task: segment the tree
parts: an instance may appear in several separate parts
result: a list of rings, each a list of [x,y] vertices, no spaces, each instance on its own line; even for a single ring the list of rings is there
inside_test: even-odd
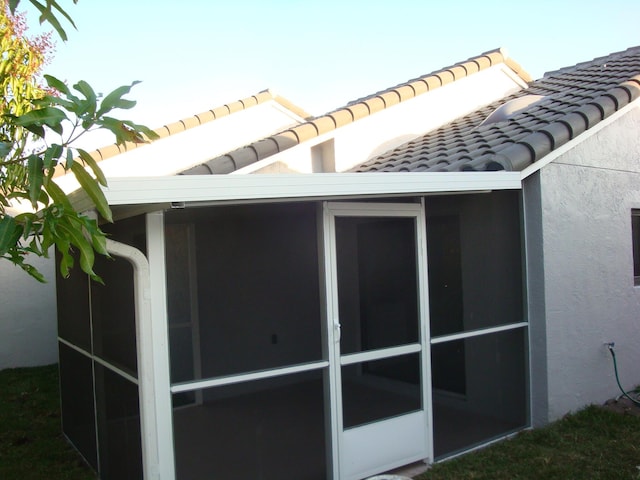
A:
[[[67,277],[77,255],[81,269],[95,280],[101,281],[93,270],[95,254],[107,255],[106,238],[97,221],[75,210],[68,197],[53,180],[56,170],[71,172],[91,199],[102,219],[112,222],[111,211],[100,186],[106,186],[107,182],[99,166],[87,151],[74,147],[74,142],[88,131],[104,128],[114,134],[116,143],[145,142],[158,137],[147,127],[111,117],[112,110],[133,108],[135,101],[124,98],[136,83],[118,88],[104,97],[99,96],[87,82],[79,81],[71,87],[51,76],[41,74],[51,48],[50,37],[46,35],[33,38],[27,37],[24,14],[16,13],[20,0],[0,0],[0,41],[2,49],[0,60],[0,87],[2,94],[0,107],[0,258],[12,262],[40,281],[45,279],[27,260],[29,253],[46,257],[53,246],[61,253],[60,273]],[[59,18],[75,26],[71,18],[55,0],[28,0],[40,12],[40,23],[46,22],[54,28],[62,40],[68,39]],[[12,215],[10,207],[17,203],[26,204],[30,208],[22,213]]]

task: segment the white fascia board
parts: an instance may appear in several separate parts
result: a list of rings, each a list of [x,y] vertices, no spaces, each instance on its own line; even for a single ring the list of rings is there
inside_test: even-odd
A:
[[[110,205],[166,204],[171,202],[196,203],[234,202],[282,199],[292,199],[344,197],[354,197],[372,195],[396,195],[446,193],[516,189],[521,189],[520,172],[429,172],[395,173],[358,173],[243,175],[215,175],[158,177],[115,178],[109,179],[109,187],[103,189]]]
[[[554,150],[550,153],[521,171],[521,179],[524,180],[550,163],[563,155],[616,121],[634,109],[640,108],[640,98],[639,98],[614,113],[594,126],[558,148]]]

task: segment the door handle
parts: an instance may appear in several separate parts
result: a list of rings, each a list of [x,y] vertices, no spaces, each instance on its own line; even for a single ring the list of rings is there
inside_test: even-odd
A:
[[[334,341],[335,343],[339,343],[341,339],[341,325],[338,319],[334,319]]]

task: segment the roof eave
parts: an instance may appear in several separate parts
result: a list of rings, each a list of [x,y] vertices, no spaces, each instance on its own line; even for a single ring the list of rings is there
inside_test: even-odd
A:
[[[270,201],[305,200],[375,196],[420,195],[521,189],[520,172],[468,172],[434,173],[417,172],[413,173],[352,173],[298,174],[218,176],[214,175],[161,177],[114,178],[109,180],[109,187],[103,190],[110,206],[127,206],[134,209],[144,205],[157,205],[159,210],[170,204],[193,205]],[[91,205],[83,191],[77,189],[71,196],[73,204],[80,210],[90,209]]]

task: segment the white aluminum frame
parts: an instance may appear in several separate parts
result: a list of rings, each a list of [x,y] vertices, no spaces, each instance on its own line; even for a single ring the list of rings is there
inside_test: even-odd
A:
[[[127,206],[140,214],[139,206],[155,210],[152,204],[165,205],[176,202],[192,205],[203,205],[216,203],[270,200],[280,201],[295,199],[332,199],[377,196],[427,195],[431,194],[485,192],[497,190],[522,189],[522,180],[520,172],[405,172],[284,174],[224,175],[190,175],[166,177],[134,177],[108,178],[109,186],[102,189],[110,206]],[[74,207],[81,211],[95,208],[84,190],[79,189],[69,194]]]
[[[332,479],[352,480],[415,461],[433,459],[432,399],[431,395],[428,302],[428,289],[426,269],[426,234],[424,208],[423,203],[357,203],[325,202],[323,206],[323,227],[326,277],[325,296],[327,303],[327,314],[330,366],[329,370],[331,390],[330,397],[332,416]],[[416,223],[416,262],[418,289],[420,336],[420,343],[351,354],[342,356],[340,352],[340,337],[335,226],[335,217],[378,217],[383,218],[398,217],[413,218]],[[423,410],[398,417],[379,421],[344,431],[343,424],[341,398],[341,366],[367,360],[371,360],[421,352],[421,377]],[[384,446],[389,455],[382,457],[383,466],[373,469],[359,465],[355,458],[369,458],[377,453],[370,450],[363,452],[361,433],[371,439],[391,430],[404,435],[416,446],[412,452],[404,452],[398,449],[397,440]],[[394,434],[387,437],[398,439]]]

